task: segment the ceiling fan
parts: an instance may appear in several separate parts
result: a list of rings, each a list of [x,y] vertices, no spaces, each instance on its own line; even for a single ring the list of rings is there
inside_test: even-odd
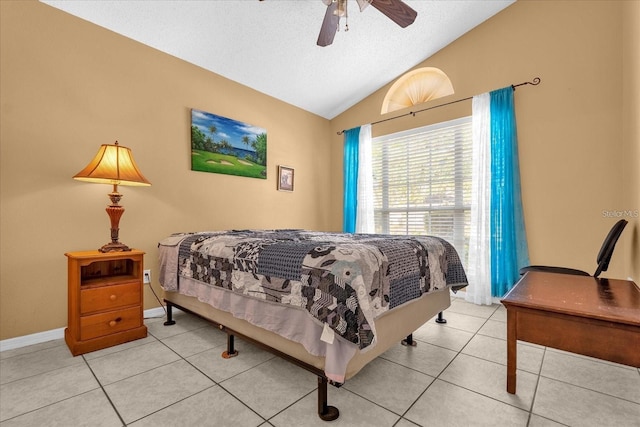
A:
[[[400,26],[404,28],[413,23],[417,16],[417,12],[400,0],[356,0],[361,12],[370,4]],[[317,41],[317,46],[327,46],[332,44],[335,34],[338,29],[339,21],[341,17],[347,17],[347,0],[321,0],[327,5],[327,9]]]
[[[400,0],[356,0],[361,12],[370,4],[400,26],[404,28],[412,24],[415,20],[417,16],[417,12]],[[328,6],[325,15],[317,41],[317,45],[322,47],[331,45],[338,29],[339,21],[342,17],[347,18],[347,0],[320,0]],[[347,25],[346,30],[349,30]]]

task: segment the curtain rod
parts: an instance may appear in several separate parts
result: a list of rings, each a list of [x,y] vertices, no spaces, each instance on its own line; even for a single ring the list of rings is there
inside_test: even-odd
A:
[[[473,96],[464,98],[452,101],[442,104],[422,109],[414,112],[414,111],[409,112],[402,115],[389,118],[370,123],[373,125],[392,120],[404,117],[411,115],[415,117],[416,114],[429,110],[446,106],[460,102],[469,100],[473,98]],[[524,82],[517,84],[510,85],[515,90],[516,86],[517,87],[525,85],[530,85],[537,86],[541,81],[540,77],[536,77],[530,82]],[[336,133],[339,135],[343,134],[346,130],[343,130]]]

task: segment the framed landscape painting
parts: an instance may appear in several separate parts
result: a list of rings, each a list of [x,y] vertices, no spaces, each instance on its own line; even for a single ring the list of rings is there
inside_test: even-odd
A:
[[[266,179],[267,134],[265,129],[256,126],[195,109],[191,109],[191,169],[197,171],[226,174],[257,178]]]

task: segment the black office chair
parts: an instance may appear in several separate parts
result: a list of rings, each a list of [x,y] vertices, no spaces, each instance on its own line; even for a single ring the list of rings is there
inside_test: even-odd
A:
[[[600,273],[607,270],[616,244],[628,221],[622,219],[617,222],[613,226],[606,237],[598,254],[597,259],[597,268],[592,277],[598,277]],[[524,275],[528,271],[538,271],[574,275],[591,276],[590,274],[584,271],[570,268],[549,266],[543,266],[535,265],[521,268],[520,271],[520,275]]]

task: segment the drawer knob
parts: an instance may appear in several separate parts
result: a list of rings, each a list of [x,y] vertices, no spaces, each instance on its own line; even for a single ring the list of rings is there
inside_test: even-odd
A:
[[[118,322],[119,322],[123,319],[119,317],[114,320],[112,320],[109,322],[109,326],[112,327],[116,326]]]
[[[118,297],[114,294],[113,293],[110,297],[111,302],[112,301],[115,301],[117,298]]]

